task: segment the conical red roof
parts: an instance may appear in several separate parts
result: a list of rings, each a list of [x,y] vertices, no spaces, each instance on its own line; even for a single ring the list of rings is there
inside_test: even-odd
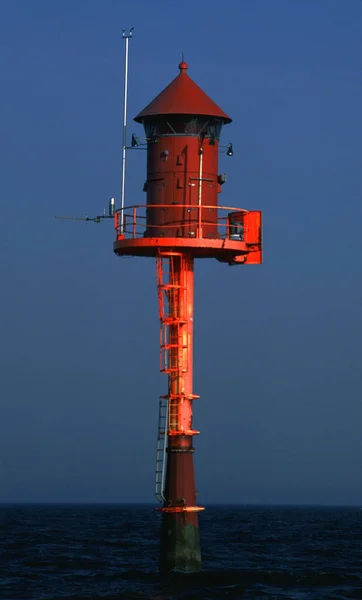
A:
[[[158,115],[201,115],[210,116],[222,119],[225,123],[229,123],[233,120],[221,110],[194,81],[190,78],[186,72],[188,66],[186,62],[182,61],[179,66],[180,72],[178,76],[149,104],[133,119],[137,122],[141,122],[148,117],[152,117]]]

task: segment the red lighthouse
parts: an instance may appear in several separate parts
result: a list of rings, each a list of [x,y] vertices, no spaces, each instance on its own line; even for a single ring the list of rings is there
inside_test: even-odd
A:
[[[198,398],[193,389],[194,263],[195,259],[214,258],[230,265],[261,264],[261,212],[238,208],[218,206],[218,195],[226,178],[218,169],[219,140],[223,126],[231,122],[230,118],[200,89],[187,73],[188,65],[182,60],[179,75],[149,104],[134,119],[144,126],[147,145],[147,177],[143,188],[146,193],[146,204],[125,207],[115,212],[116,239],[113,251],[120,256],[130,255],[156,258],[160,325],[160,370],[168,375],[168,390],[160,399],[158,440],[156,463],[156,495],[161,504],[162,520],[160,562],[160,570],[198,571],[201,567],[201,560],[198,524],[198,512],[204,509],[197,504],[193,460],[194,438],[199,432],[193,426],[193,401]],[[138,140],[134,135],[132,144],[137,146]],[[232,155],[232,146],[228,145],[227,153]]]

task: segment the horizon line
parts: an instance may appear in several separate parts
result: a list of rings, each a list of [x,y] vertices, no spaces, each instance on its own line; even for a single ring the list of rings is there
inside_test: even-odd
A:
[[[102,506],[138,506],[153,507],[157,508],[158,504],[150,502],[138,502],[106,501],[0,501],[0,507],[12,505],[21,506],[27,506],[31,505],[44,506],[50,505],[57,506],[61,505],[72,506],[76,505],[87,506],[93,506],[97,505]],[[318,507],[323,508],[353,508],[358,507],[362,508],[362,503],[342,504],[330,503],[332,504],[318,503],[286,503],[264,502],[245,502],[231,503],[212,502],[208,503],[203,503],[206,507],[281,507],[307,507],[314,508]]]

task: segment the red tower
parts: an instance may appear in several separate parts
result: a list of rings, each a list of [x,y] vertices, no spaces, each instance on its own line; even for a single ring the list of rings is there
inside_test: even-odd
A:
[[[230,265],[260,264],[262,260],[261,235],[261,212],[218,206],[218,194],[227,177],[218,173],[219,142],[222,126],[231,122],[230,118],[201,90],[187,74],[187,65],[183,60],[179,66],[180,73],[151,103],[134,118],[136,122],[143,124],[147,142],[147,178],[143,188],[147,195],[146,204],[126,207],[115,212],[116,239],[113,251],[120,256],[130,255],[156,257],[160,326],[160,370],[168,375],[168,391],[160,400],[159,425],[156,464],[156,495],[161,503],[162,521],[160,561],[160,570],[198,571],[201,566],[198,514],[203,508],[197,505],[193,461],[193,437],[199,433],[193,426],[193,402],[197,397],[193,390],[194,263],[195,258],[215,258]],[[133,145],[137,145],[137,138],[133,135]],[[227,154],[233,154],[231,144]]]

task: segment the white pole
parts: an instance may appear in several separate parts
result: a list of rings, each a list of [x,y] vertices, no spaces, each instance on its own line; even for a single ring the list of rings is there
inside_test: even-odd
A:
[[[129,40],[132,36],[134,27],[127,33],[125,29],[122,32],[122,36],[125,40],[125,60],[124,83],[124,101],[123,124],[123,133],[122,156],[122,169],[121,192],[121,235],[124,231],[124,217],[125,195],[125,185],[126,163],[126,139],[127,117],[127,106],[128,84],[128,44]]]
[[[199,176],[198,199],[198,233],[197,237],[202,237],[202,190],[203,168],[203,153],[204,151],[202,146],[200,146],[199,153],[200,157],[199,166]]]

